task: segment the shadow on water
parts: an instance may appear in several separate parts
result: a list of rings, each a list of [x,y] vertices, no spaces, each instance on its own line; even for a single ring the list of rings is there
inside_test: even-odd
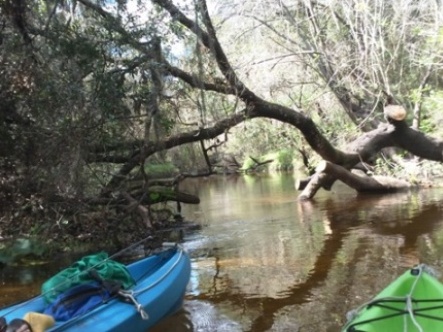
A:
[[[443,231],[441,199],[443,190],[437,189],[384,196],[376,195],[359,195],[337,183],[331,192],[319,192],[313,201],[299,202],[293,186],[293,175],[272,176],[218,177],[205,180],[190,180],[185,185],[187,192],[200,195],[200,206],[184,206],[183,212],[187,219],[198,222],[202,225],[201,229],[187,235],[184,244],[192,258],[192,274],[183,309],[159,324],[153,331],[179,332],[190,331],[339,331],[345,322],[345,313],[367,301],[407,268],[419,262],[423,262],[443,271]],[[50,268],[36,268],[20,282],[7,282],[11,276],[0,270],[3,284],[0,303],[11,302],[11,297],[23,297],[50,275]]]
[[[345,313],[373,296],[405,269],[419,262],[425,262],[436,267],[441,267],[439,256],[443,248],[442,225],[441,190],[384,195],[357,195],[340,185],[331,192],[323,193],[313,202],[297,202],[295,191],[288,196],[277,187],[275,192],[263,190],[264,183],[260,183],[253,199],[240,188],[230,188],[228,183],[212,196],[201,188],[209,202],[215,196],[217,205],[221,201],[230,206],[233,219],[240,218],[241,222],[229,223],[229,215],[217,214],[219,207],[203,201],[206,229],[214,229],[194,236],[202,247],[189,246],[190,251],[194,253],[194,278],[198,279],[189,291],[184,310],[161,324],[157,331],[338,331],[345,322]],[[289,236],[282,240],[294,243],[300,242],[305,251],[295,244],[293,252],[288,255],[283,254],[284,264],[271,264],[267,258],[260,257],[254,262],[247,247],[259,250],[260,254],[276,254],[272,259],[278,261],[281,248],[273,236],[273,228],[279,228],[281,233],[289,230]],[[252,293],[250,282],[275,288],[274,279],[282,286],[277,292],[258,287],[258,291]],[[249,212],[251,204],[254,208],[253,215],[262,217],[251,221],[251,215],[238,213],[239,202]],[[257,240],[269,250],[260,250],[255,244]],[[261,234],[268,241],[260,241],[252,232]],[[263,222],[267,212],[273,223]],[[221,227],[217,215],[229,226]],[[247,243],[238,233],[247,232]],[[201,255],[203,249],[207,250],[206,257]],[[268,182],[273,180],[262,178],[261,182]],[[237,181],[234,186],[242,186],[241,182]],[[261,210],[256,202],[264,206]]]

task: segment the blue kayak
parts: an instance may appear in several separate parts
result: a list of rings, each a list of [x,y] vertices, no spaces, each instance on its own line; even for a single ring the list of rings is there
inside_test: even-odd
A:
[[[188,282],[189,282],[191,269],[189,257],[185,251],[176,246],[156,254],[127,265],[127,269],[137,284],[125,293],[131,295],[141,307],[137,308],[131,301],[126,301],[116,298],[102,304],[85,314],[64,322],[58,322],[47,331],[92,331],[96,332],[119,331],[143,332],[154,326],[163,318],[175,312],[181,307]],[[0,317],[5,317],[8,323],[15,318],[23,318],[27,312],[42,312],[47,307],[42,295],[0,310]]]

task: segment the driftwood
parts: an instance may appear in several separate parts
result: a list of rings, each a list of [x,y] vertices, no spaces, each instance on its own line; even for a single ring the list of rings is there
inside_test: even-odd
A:
[[[316,172],[325,173],[333,176],[359,192],[384,193],[396,192],[408,190],[413,186],[409,182],[396,178],[385,176],[360,176],[349,171],[347,169],[335,164],[323,160],[317,167]]]
[[[126,192],[138,202],[148,205],[170,201],[175,202],[180,202],[188,204],[200,204],[200,198],[194,195],[182,192],[178,192],[174,191],[169,188],[155,187],[150,187],[146,192],[142,189],[134,190],[130,192]],[[120,193],[116,198],[104,197],[93,198],[86,201],[89,205],[110,205],[114,206],[119,205],[126,205],[127,197],[126,197]],[[62,201],[66,203],[68,202],[72,205],[79,204],[78,200],[66,200]]]
[[[140,216],[144,224],[147,228],[152,228],[152,221],[150,206],[157,203],[171,201],[182,202],[190,204],[199,204],[200,200],[197,196],[177,191],[166,187],[158,186],[151,186],[146,190],[140,189],[130,192],[132,193],[124,192],[120,193],[121,197],[129,203],[126,208],[129,212],[136,211]],[[120,199],[118,204],[124,204]]]

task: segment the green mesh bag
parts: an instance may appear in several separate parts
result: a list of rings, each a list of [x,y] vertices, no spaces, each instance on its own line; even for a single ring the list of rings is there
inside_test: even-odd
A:
[[[43,296],[47,303],[52,303],[59,294],[70,288],[81,284],[88,283],[94,280],[90,275],[89,272],[92,267],[96,271],[103,280],[113,280],[121,283],[123,288],[127,289],[136,284],[125,265],[112,260],[108,260],[108,253],[102,252],[97,254],[86,256],[81,259],[68,268],[65,269],[55,275],[43,283],[41,290]]]

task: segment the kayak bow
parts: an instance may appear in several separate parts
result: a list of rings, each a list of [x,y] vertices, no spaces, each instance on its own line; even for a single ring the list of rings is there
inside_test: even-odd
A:
[[[357,309],[341,332],[372,332],[391,331],[424,332],[443,331],[443,284],[438,281],[433,275],[433,270],[422,264],[407,271],[389,285],[371,301]]]

